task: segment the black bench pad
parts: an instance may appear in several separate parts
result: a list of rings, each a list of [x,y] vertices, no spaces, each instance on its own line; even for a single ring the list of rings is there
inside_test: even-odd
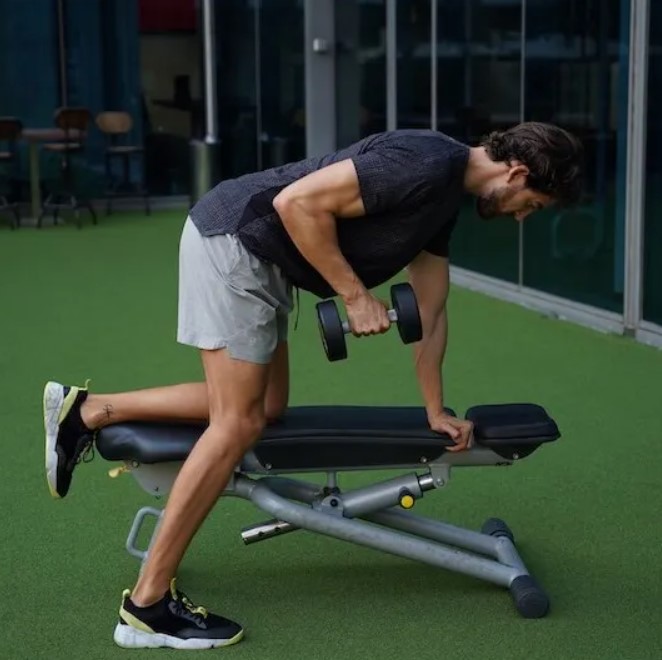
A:
[[[423,407],[327,406],[302,406],[290,408],[281,420],[268,426],[261,439],[254,447],[254,453],[262,465],[269,465],[274,469],[305,469],[407,465],[435,461],[452,442],[448,436],[430,431]],[[142,463],[155,463],[184,460],[203,431],[205,426],[150,423],[114,424],[100,431],[95,442],[98,450],[106,460],[132,460]],[[495,406],[475,406],[468,411],[475,425],[477,443],[491,448],[502,456],[512,457],[514,452],[523,457],[544,443],[560,437],[556,425],[542,408],[528,404],[502,404]],[[507,435],[498,429],[507,429]]]

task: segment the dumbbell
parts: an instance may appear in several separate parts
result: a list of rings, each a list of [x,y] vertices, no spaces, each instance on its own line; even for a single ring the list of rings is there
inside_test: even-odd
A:
[[[415,342],[420,340],[422,336],[422,326],[416,297],[412,287],[407,283],[399,283],[392,286],[390,290],[392,307],[387,313],[392,324],[396,322],[402,342],[406,344]],[[330,362],[347,358],[347,349],[345,335],[352,332],[348,321],[342,321],[335,300],[326,300],[316,304],[320,334],[325,352]]]

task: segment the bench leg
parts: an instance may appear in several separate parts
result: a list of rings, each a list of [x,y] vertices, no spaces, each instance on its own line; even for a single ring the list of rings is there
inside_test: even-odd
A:
[[[237,475],[233,494],[251,501],[260,509],[274,516],[275,520],[249,532],[249,540],[259,540],[300,528],[343,540],[481,579],[509,589],[517,609],[524,618],[539,618],[547,613],[550,600],[529,574],[511,539],[501,534],[497,536],[464,529],[401,511],[392,507],[378,512],[366,512],[358,515],[365,520],[348,518],[287,500],[287,496],[311,503],[314,487],[310,484],[296,484],[290,480],[270,479],[256,482],[242,475]],[[494,557],[489,559],[476,553]]]
[[[163,516],[163,510],[152,508],[154,507],[143,507],[137,512],[131,527],[126,543],[126,550],[133,556],[141,560],[141,574],[154,541]],[[137,540],[145,520],[149,516],[156,518],[156,523],[146,550],[142,550],[137,547]]]
[[[436,566],[453,570],[507,587],[517,577],[521,574],[521,570],[484,558],[470,555],[444,546],[408,536],[398,534],[361,521],[318,512],[309,507],[293,503],[274,493],[260,482],[251,484],[250,493],[246,492],[247,497],[258,507],[279,519],[305,529],[365,546],[403,557],[417,560]],[[236,487],[246,479],[237,477]]]

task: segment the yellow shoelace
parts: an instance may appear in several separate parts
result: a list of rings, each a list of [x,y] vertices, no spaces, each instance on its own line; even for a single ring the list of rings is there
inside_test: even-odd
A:
[[[201,606],[195,606],[187,596],[183,592],[176,590],[176,578],[171,579],[171,594],[174,600],[180,600],[187,610],[194,614],[198,614],[206,618],[208,614],[207,609]]]

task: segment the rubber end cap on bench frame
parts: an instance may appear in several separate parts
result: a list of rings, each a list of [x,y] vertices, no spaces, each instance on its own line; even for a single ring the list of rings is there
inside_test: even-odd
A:
[[[547,596],[535,580],[529,575],[523,575],[516,578],[510,585],[510,592],[516,607],[521,616],[525,618],[542,618],[548,613],[549,607],[549,600]]]

